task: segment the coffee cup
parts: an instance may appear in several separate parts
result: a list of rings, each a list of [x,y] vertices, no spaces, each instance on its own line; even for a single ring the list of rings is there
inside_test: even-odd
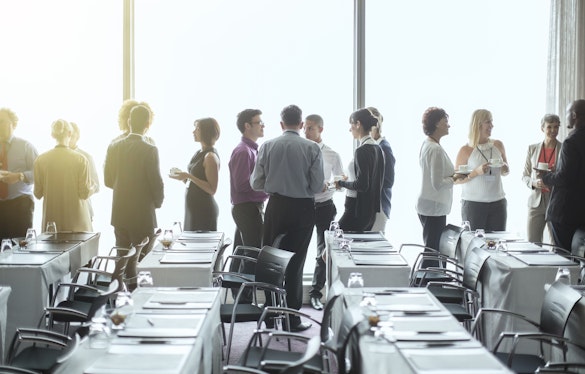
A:
[[[537,169],[542,170],[547,170],[549,169],[548,164],[549,163],[543,162],[538,162],[537,167]]]

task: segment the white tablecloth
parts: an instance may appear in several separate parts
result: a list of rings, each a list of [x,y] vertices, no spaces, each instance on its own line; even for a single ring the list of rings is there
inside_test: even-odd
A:
[[[181,293],[192,295],[194,301],[205,299],[211,301],[209,309],[201,312],[204,317],[197,338],[158,338],[146,344],[140,344],[147,339],[127,337],[112,337],[111,343],[108,348],[90,348],[89,341],[85,339],[72,357],[59,366],[55,373],[70,374],[78,374],[88,372],[96,373],[121,374],[135,373],[202,374],[220,373],[222,365],[222,342],[219,312],[220,301],[218,289],[208,288],[195,290],[157,287],[137,289],[133,295],[134,304],[137,314],[128,321],[128,326],[132,325],[132,318],[150,318],[154,321],[164,316],[176,316],[176,326],[172,326],[172,320],[164,325],[173,330],[181,329],[180,315],[187,315],[188,310],[175,309],[171,308],[158,310],[146,309],[144,307],[152,297],[172,298]]]

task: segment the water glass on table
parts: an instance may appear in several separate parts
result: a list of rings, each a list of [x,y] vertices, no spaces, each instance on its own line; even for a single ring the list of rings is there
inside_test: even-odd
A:
[[[45,233],[48,234],[55,234],[57,233],[57,229],[56,222],[54,221],[49,221],[46,226]]]
[[[137,276],[137,287],[153,287],[153,279],[152,275],[150,271],[140,271]]]
[[[348,280],[347,287],[350,288],[363,288],[364,286],[364,282],[363,278],[362,273],[356,272],[351,272]]]
[[[9,251],[7,250],[12,250],[12,240],[10,239],[2,239],[0,250],[2,252]]]

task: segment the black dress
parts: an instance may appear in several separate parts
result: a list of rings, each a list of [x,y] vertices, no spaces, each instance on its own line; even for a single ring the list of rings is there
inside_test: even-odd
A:
[[[185,210],[184,229],[188,231],[194,231],[198,230],[213,231],[217,231],[217,220],[219,212],[218,206],[213,196],[209,194],[193,183],[189,182],[186,192],[185,205]],[[188,172],[199,179],[207,181],[203,164],[204,158],[208,152],[213,152],[220,158],[215,148],[204,150],[199,150],[192,158],[188,166]]]

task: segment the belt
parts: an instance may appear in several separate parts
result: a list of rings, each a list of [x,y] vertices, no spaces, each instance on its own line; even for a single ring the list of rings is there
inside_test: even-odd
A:
[[[331,199],[328,200],[323,202],[315,202],[315,208],[323,207],[328,206],[333,204],[333,200]]]

